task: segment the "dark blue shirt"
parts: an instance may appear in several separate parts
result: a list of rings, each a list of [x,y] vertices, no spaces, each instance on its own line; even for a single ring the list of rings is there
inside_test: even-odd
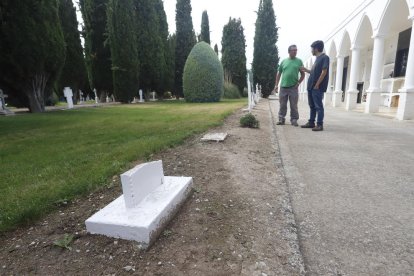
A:
[[[311,72],[308,80],[307,87],[308,91],[312,90],[317,82],[321,74],[323,69],[327,69],[327,73],[323,80],[320,84],[319,88],[321,92],[326,92],[328,86],[329,76],[329,70],[330,60],[328,56],[323,53],[317,57],[315,62],[311,70]]]

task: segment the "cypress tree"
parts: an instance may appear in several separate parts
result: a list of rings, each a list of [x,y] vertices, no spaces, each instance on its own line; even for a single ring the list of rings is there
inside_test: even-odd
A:
[[[111,69],[112,66],[110,48],[107,42],[107,16],[106,11],[108,0],[80,0],[80,5],[84,22],[85,54],[88,74],[91,88],[96,88],[99,97],[103,100],[107,94],[105,93],[111,94],[113,90],[112,70]]]
[[[274,12],[272,0],[261,0],[259,5],[258,16],[257,18],[254,42],[254,55],[252,68],[254,77],[254,85],[258,84],[262,86],[262,91],[263,97],[268,97],[273,89],[279,60],[278,50],[276,44],[278,37],[278,30],[276,24],[276,17]]]
[[[168,39],[168,51],[166,55],[167,66],[166,79],[166,91],[174,92],[175,85],[174,87],[175,82],[175,55],[176,41],[176,37],[175,32],[174,34],[169,36]]]
[[[22,1],[8,0],[2,0],[0,7],[0,72],[0,84],[4,90],[9,89],[13,94],[22,99],[31,112],[43,112],[45,109],[45,100],[51,92],[53,86],[61,70],[65,60],[65,45],[64,38],[59,20],[58,11],[58,1],[54,0],[37,1],[33,0]]]
[[[219,53],[219,52],[217,44],[215,44],[214,49],[214,50],[216,53],[218,57]]]
[[[175,97],[183,97],[183,72],[184,68],[187,58],[193,47],[196,43],[196,37],[193,28],[191,13],[191,4],[190,0],[177,0],[176,9],[176,37],[175,60]]]
[[[168,24],[161,19],[160,18],[160,14],[164,13],[163,6],[159,1],[147,0],[135,0],[134,2],[137,13],[137,21],[136,30],[138,37],[138,48],[140,64],[140,86],[144,91],[148,91],[152,89],[159,91],[164,81],[165,69],[165,55],[166,40],[168,36],[168,31],[165,34],[165,28],[168,30]],[[163,35],[161,36],[160,31],[162,27]],[[160,10],[162,7],[162,11],[157,11],[157,6]],[[162,36],[166,38],[164,43]]]
[[[246,49],[244,31],[243,27],[240,19],[234,19],[230,18],[228,24],[224,26],[223,30],[222,41],[222,62],[226,78],[228,78],[239,88],[240,94],[247,85],[246,80],[247,71],[246,66]]]
[[[78,29],[78,23],[76,15],[76,10],[73,4],[72,0],[60,0],[59,12],[59,16],[66,45],[66,60],[60,76],[58,87],[58,95],[63,95],[63,87],[71,87],[73,91],[74,101],[76,103],[79,95],[78,94],[79,89],[84,87],[84,86],[87,81],[86,67],[80,37],[80,33]]]
[[[137,39],[135,30],[136,26],[135,20],[136,16],[134,7],[133,0],[109,0],[107,10],[108,20],[109,42],[111,51],[114,92],[116,99],[121,102],[126,103],[131,101],[138,90],[138,72],[139,68]]]
[[[159,33],[161,44],[161,58],[160,62],[162,74],[161,78],[161,82],[155,86],[156,91],[162,94],[167,90],[168,59],[170,58],[169,51],[169,46],[168,42],[169,34],[168,28],[167,17],[164,9],[164,5],[162,0],[155,0],[155,10],[157,14]]]
[[[205,42],[209,44],[210,46],[210,32],[209,23],[209,19],[207,11],[203,11],[202,16],[201,31],[200,40]]]

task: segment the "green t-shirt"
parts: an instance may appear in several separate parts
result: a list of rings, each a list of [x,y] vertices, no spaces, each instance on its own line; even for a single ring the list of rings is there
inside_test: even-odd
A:
[[[297,84],[298,83],[299,75],[299,68],[303,66],[301,59],[297,58],[292,59],[290,58],[286,58],[288,59],[284,59],[280,65],[278,70],[282,75],[280,86],[281,87],[291,87]]]

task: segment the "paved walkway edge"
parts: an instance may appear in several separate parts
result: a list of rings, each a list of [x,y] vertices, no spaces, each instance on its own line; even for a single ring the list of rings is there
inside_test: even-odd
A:
[[[283,140],[279,137],[276,127],[276,123],[275,118],[277,118],[275,113],[271,104],[272,100],[266,100],[268,101],[270,121],[271,127],[272,132],[271,133],[272,146],[275,151],[275,158],[276,166],[280,168],[280,172],[286,188],[284,197],[283,210],[285,216],[291,228],[286,230],[291,234],[289,235],[290,239],[289,242],[291,247],[294,251],[292,258],[290,261],[293,264],[299,269],[300,275],[306,275],[306,268],[304,259],[301,248],[299,228],[296,220],[294,210],[292,204],[292,199],[290,187],[287,167],[293,167],[290,161],[285,160],[282,156],[282,151],[284,154],[287,150],[287,146]]]

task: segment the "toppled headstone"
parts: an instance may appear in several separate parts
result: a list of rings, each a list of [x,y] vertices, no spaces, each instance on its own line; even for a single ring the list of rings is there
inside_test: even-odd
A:
[[[162,161],[156,161],[139,165],[121,175],[123,194],[91,217],[85,221],[87,231],[93,234],[100,234],[111,237],[137,241],[145,248],[153,243],[190,193],[193,184],[192,177],[180,177],[164,176],[162,165]]]
[[[224,141],[228,135],[227,133],[210,133],[205,135],[200,139],[203,141],[214,141],[218,142],[220,141]]]

